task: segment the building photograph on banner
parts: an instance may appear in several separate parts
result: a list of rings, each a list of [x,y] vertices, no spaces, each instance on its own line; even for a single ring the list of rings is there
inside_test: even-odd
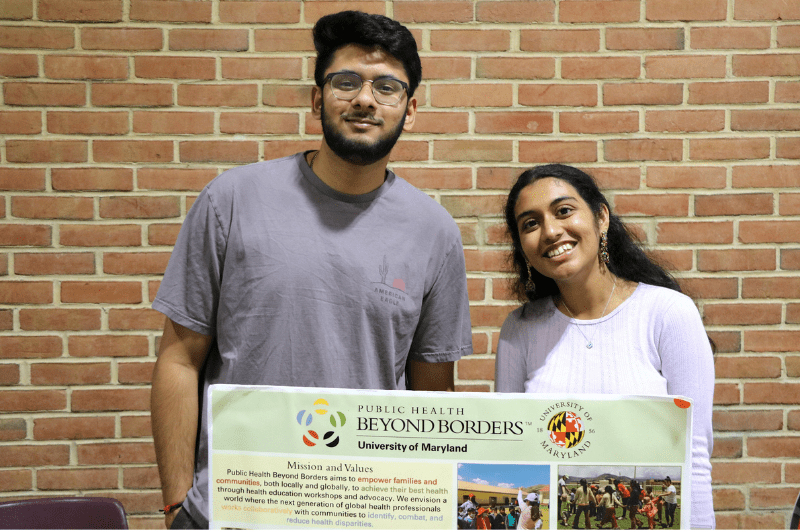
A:
[[[681,397],[646,397],[611,395],[580,395],[447,393],[224,385],[210,386],[206,401],[209,418],[209,488],[211,528],[303,528],[447,529],[491,526],[491,522],[521,528],[558,528],[586,516],[629,520],[631,491],[642,501],[636,521],[647,524],[645,509],[650,502],[664,515],[675,498],[690,498],[690,477],[691,402]],[[676,527],[688,528],[690,502],[674,513]],[[647,443],[629,444],[630,432],[648,432]],[[591,495],[590,510],[581,503]]]

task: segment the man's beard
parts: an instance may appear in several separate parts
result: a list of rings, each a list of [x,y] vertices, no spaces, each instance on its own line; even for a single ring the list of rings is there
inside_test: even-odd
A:
[[[370,144],[347,138],[334,126],[327,116],[323,102],[321,110],[321,122],[323,134],[326,143],[337,156],[350,163],[363,166],[377,162],[389,154],[402,133],[406,117],[404,113],[396,128],[390,131],[375,142]],[[369,114],[350,113],[351,118],[369,117]]]

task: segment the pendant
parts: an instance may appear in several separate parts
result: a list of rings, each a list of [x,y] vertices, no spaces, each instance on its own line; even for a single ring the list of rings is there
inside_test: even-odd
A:
[[[593,345],[592,342],[587,342],[586,347],[588,349],[592,349]]]

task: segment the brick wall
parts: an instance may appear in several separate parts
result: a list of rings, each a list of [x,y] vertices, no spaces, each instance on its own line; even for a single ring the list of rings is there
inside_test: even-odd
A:
[[[800,275],[800,134],[800,2],[793,0],[284,1],[180,0],[0,0],[0,157],[0,500],[32,495],[104,495],[122,499],[134,526],[154,526],[161,502],[148,417],[149,384],[163,317],[149,309],[182,219],[200,188],[225,168],[316,147],[321,129],[307,109],[313,58],[309,27],[324,13],[348,7],[390,15],[408,25],[420,44],[424,70],[417,126],[395,149],[392,168],[446,206],[462,229],[468,272],[476,355],[457,364],[459,390],[491,391],[497,329],[514,305],[505,281],[506,246],[499,211],[504,194],[523,167],[556,160],[590,169],[606,189],[616,209],[675,269],[696,301],[717,344],[714,477],[718,525],[723,528],[785,528],[800,485]]]

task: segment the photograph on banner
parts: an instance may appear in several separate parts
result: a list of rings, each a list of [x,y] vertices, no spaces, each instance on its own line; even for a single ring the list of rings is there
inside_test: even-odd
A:
[[[458,498],[460,503],[458,513],[458,528],[472,528],[472,522],[481,517],[487,518],[491,528],[516,528],[520,515],[521,507],[525,506],[526,500],[537,509],[538,514],[534,513],[533,520],[541,520],[543,529],[549,528],[549,518],[550,465],[490,463],[488,464],[466,463],[458,463]]]
[[[587,519],[582,511],[578,509],[575,499],[579,489],[585,485],[589,493],[594,499],[594,509],[590,502],[589,519],[593,524],[600,525],[618,522],[627,526],[633,517],[643,527],[660,523],[667,524],[667,498],[677,505],[670,517],[674,516],[675,521],[680,521],[681,487],[682,466],[654,466],[560,465],[557,472],[559,478],[558,489],[561,493],[557,503],[558,528],[566,528],[583,527]],[[634,500],[635,512],[631,516],[630,505]],[[670,486],[675,489],[676,499],[672,499]],[[603,503],[603,496],[608,496],[608,501]],[[634,522],[632,527],[638,526]]]
[[[679,469],[675,476],[685,476],[690,461],[691,403],[681,398],[598,395],[565,396],[534,394],[445,393],[224,385],[214,385],[208,390],[209,438],[209,490],[211,527],[282,528],[316,527],[404,529],[458,528],[464,496],[475,495],[476,515],[515,518],[518,508],[523,519],[532,515],[542,518],[537,526],[555,529],[558,517],[550,495],[560,466],[604,466],[617,469],[642,467]],[[629,432],[648,431],[648,444],[626,444]],[[678,521],[688,516],[688,506]]]

